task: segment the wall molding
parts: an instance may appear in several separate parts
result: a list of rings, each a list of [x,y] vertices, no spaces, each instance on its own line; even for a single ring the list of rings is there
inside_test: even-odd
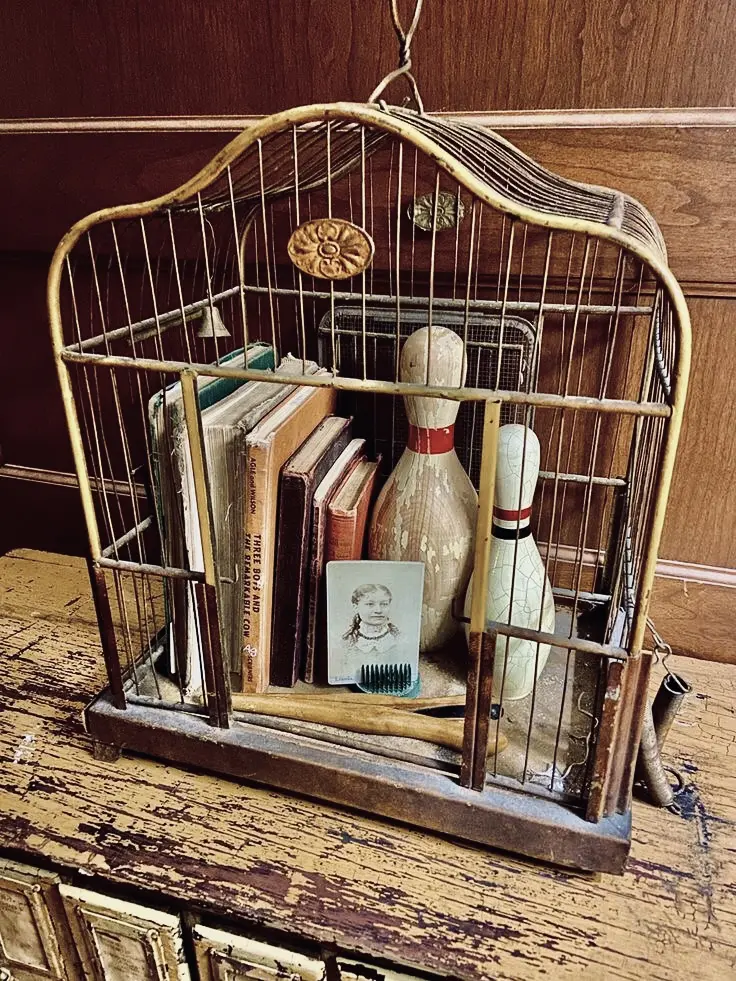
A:
[[[673,560],[659,559],[657,563],[656,572],[657,577],[731,588],[736,588],[736,570],[727,568],[693,564]]]
[[[736,128],[736,107],[684,107],[680,108],[649,108],[537,110],[523,111],[429,113],[438,116],[500,130],[531,129],[670,128]],[[261,115],[226,115],[204,116],[186,116],[72,117],[0,119],[0,135],[25,134],[74,134],[140,132],[204,133],[211,132],[235,133],[256,123],[265,117]]]

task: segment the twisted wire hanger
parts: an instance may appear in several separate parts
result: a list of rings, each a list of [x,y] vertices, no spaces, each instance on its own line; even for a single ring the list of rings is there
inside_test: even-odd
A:
[[[418,88],[417,83],[412,73],[411,44],[420,16],[423,0],[416,0],[414,11],[409,28],[405,31],[401,23],[396,0],[389,0],[391,15],[394,29],[399,41],[399,66],[384,77],[368,98],[368,103],[379,102],[379,98],[382,93],[393,81],[402,76],[406,78],[411,88],[414,101],[420,114],[424,115],[425,110]]]

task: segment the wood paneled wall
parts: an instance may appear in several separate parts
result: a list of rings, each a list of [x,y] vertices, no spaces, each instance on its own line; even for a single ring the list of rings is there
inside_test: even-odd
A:
[[[734,380],[736,372],[736,302],[729,294],[736,295],[736,211],[729,188],[736,186],[736,141],[730,128],[661,128],[612,129],[599,127],[509,131],[506,135],[547,166],[573,178],[617,187],[641,199],[659,219],[669,248],[672,266],[689,293],[694,330],[694,368],[689,406],[662,551],[663,557],[689,563],[736,568],[736,542],[729,531],[736,517],[736,483],[729,478],[736,458]],[[13,183],[14,194],[0,233],[0,248],[6,250],[0,273],[5,301],[0,313],[4,346],[23,355],[22,371],[8,359],[0,359],[0,442],[7,462],[63,469],[71,466],[46,332],[43,290],[49,255],[68,226],[77,218],[101,206],[154,196],[189,176],[228,140],[227,134],[128,134],[9,136],[0,141],[0,180]],[[45,542],[48,521],[21,523],[7,532],[14,544]],[[73,492],[56,489],[48,494],[69,497]],[[0,494],[10,493],[0,483]]]
[[[0,41],[4,69],[0,97],[0,116],[45,116],[268,113],[294,105],[343,99],[364,101],[382,76],[396,65],[397,55],[386,0],[135,0],[115,3],[47,0],[5,0]],[[624,106],[686,106],[731,105],[736,91],[736,69],[732,41],[736,0],[585,0],[426,0],[412,50],[416,75],[429,110],[476,109],[609,108]],[[408,22],[414,0],[398,0]]]
[[[213,1],[203,5],[176,0],[108,4],[10,0],[4,11],[0,56],[6,67],[0,89],[0,117],[176,114],[265,113],[296,104],[339,99],[364,100],[381,76],[396,64],[396,48],[385,0]],[[575,179],[616,187],[640,199],[661,223],[676,276],[685,284],[695,331],[691,395],[662,549],[665,559],[736,571],[736,485],[731,476],[735,459],[736,283],[736,130],[704,112],[688,116],[688,125],[632,125],[605,111],[564,119],[565,127],[517,128],[504,134],[547,167]],[[427,0],[413,48],[415,70],[427,107],[433,110],[604,110],[622,107],[733,106],[736,66],[731,52],[736,0],[718,0],[708,5],[672,0],[591,0],[585,4],[539,0],[463,0],[462,4]],[[51,251],[71,222],[97,208],[152,196],[187,178],[227,141],[229,134],[192,132],[0,136],[0,180],[5,190],[0,236],[0,445],[6,462],[66,470],[71,464],[47,338],[44,301],[45,277]],[[0,551],[22,545],[71,551],[85,548],[75,490],[38,487],[0,480],[0,509],[13,520],[0,522]],[[408,19],[411,1],[401,0]],[[401,85],[389,93],[401,100]]]

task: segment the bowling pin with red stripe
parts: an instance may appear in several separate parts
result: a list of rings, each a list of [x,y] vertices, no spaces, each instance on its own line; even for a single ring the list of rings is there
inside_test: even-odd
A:
[[[404,397],[409,426],[408,443],[397,465],[380,493],[373,512],[369,535],[368,553],[371,559],[395,561],[424,561],[425,572],[420,650],[430,651],[443,645],[457,630],[457,622],[453,615],[454,598],[462,600],[471,570],[477,511],[477,495],[454,450],[454,426],[460,403],[432,397]],[[454,388],[464,383],[466,371],[464,344],[459,336],[447,328],[434,326],[418,329],[406,341],[401,352],[400,377],[402,382]]]
[[[540,466],[540,445],[536,435],[528,426],[509,424],[499,428],[489,577],[487,594],[486,621],[504,623],[553,634],[555,626],[555,609],[551,585],[530,528],[530,514]],[[551,645],[498,635],[495,651],[493,687],[493,701],[520,699],[530,694],[547,661]],[[470,614],[472,580],[466,596],[465,613]]]

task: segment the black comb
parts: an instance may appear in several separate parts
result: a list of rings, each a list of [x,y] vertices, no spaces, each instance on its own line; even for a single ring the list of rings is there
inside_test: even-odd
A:
[[[408,693],[412,688],[414,682],[410,663],[392,665],[361,665],[359,686],[361,690],[373,694],[395,695],[399,696]]]

